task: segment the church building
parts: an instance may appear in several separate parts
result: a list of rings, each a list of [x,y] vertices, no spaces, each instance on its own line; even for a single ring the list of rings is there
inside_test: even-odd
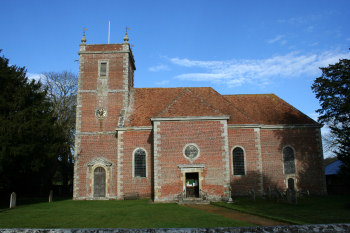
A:
[[[246,195],[253,189],[257,195],[264,195],[268,189],[276,188],[283,191],[289,188],[321,195],[326,193],[320,125],[316,122],[274,94],[223,95],[209,87],[149,88],[134,88],[135,60],[126,35],[122,44],[86,44],[85,34],[80,45],[79,57],[79,83],[77,99],[74,178],[74,200],[90,199],[124,199],[131,196],[150,198],[155,202],[177,202],[188,199],[205,199],[211,201],[226,200],[231,196]]]

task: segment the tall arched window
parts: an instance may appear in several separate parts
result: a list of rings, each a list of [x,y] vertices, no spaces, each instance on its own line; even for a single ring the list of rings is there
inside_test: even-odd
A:
[[[233,165],[234,175],[245,175],[245,171],[244,156],[244,152],[242,148],[238,147],[237,147],[233,150],[232,155],[233,153]]]
[[[146,152],[142,149],[137,149],[134,153],[134,176],[137,177],[146,177]]]
[[[283,156],[284,170],[284,174],[294,174],[295,172],[295,159],[294,150],[290,147],[288,146],[283,149]]]

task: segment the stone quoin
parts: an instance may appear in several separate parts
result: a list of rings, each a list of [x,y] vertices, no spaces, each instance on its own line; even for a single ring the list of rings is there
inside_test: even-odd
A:
[[[230,195],[249,195],[252,189],[257,195],[261,195],[276,187],[280,190],[294,189],[299,192],[309,190],[311,194],[326,194],[325,181],[322,162],[323,156],[320,130],[322,126],[274,94],[222,95],[209,87],[163,88],[134,88],[134,74],[136,67],[128,36],[124,36],[124,44],[86,44],[85,34],[79,49],[79,83],[77,99],[74,178],[74,192],[73,199],[122,199],[132,196],[151,198],[156,202],[177,202],[182,199],[228,200]]]

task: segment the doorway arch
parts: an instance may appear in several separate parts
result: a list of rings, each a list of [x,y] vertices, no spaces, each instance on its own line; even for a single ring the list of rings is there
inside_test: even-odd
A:
[[[94,171],[94,197],[105,197],[106,195],[106,172],[104,168],[102,167],[96,167]]]

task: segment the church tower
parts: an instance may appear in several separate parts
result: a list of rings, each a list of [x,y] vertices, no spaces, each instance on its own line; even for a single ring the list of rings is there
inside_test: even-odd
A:
[[[125,35],[123,44],[86,44],[85,32],[81,40],[79,55],[79,75],[76,116],[75,154],[73,199],[112,199],[118,197],[117,188],[117,150],[116,127],[122,127],[124,123],[124,114],[129,105],[130,99],[130,93],[134,86],[134,77],[135,65],[127,34]]]

